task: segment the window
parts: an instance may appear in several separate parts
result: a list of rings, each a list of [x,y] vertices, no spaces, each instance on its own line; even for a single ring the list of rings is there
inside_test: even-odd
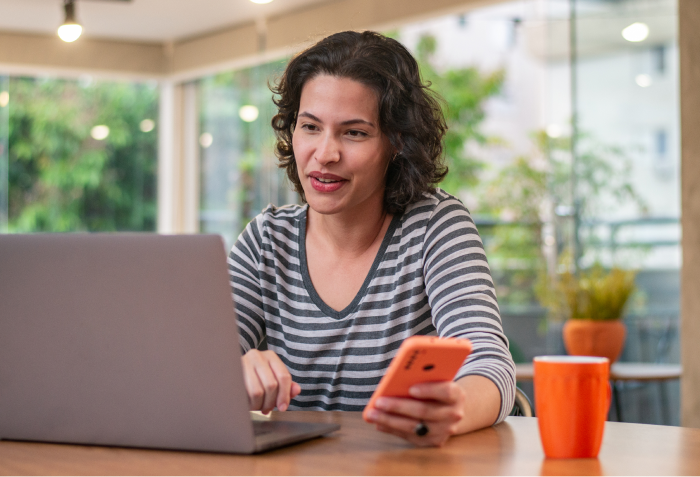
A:
[[[6,233],[8,229],[8,151],[9,127],[9,77],[0,75],[0,233]]]
[[[83,77],[77,81],[43,77],[36,78],[10,77],[0,89],[9,99],[2,109],[8,129],[5,156],[6,171],[4,175],[7,186],[5,227],[8,232],[155,231],[156,209],[157,120],[158,102],[157,84],[96,81],[89,77]]]
[[[223,236],[228,247],[232,246],[235,240],[248,222],[263,210],[268,204],[281,205],[298,202],[298,197],[291,190],[284,171],[279,170],[274,152],[275,139],[271,124],[272,117],[276,112],[268,86],[284,68],[287,60],[283,60],[233,72],[224,73],[203,79],[199,82],[200,94],[200,148],[201,164],[200,231],[206,233],[217,233]]]

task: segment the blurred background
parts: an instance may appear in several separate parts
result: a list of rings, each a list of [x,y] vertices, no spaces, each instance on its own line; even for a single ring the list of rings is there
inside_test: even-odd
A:
[[[440,186],[461,199],[470,210],[482,235],[496,284],[504,325],[515,361],[528,363],[534,355],[564,353],[560,320],[543,307],[536,288],[543,275],[600,264],[636,270],[636,289],[623,318],[629,330],[621,362],[679,363],[680,243],[680,144],[678,6],[675,0],[519,0],[494,2],[436,2],[440,8],[421,7],[420,14],[392,17],[375,24],[363,24],[401,41],[419,60],[423,76],[443,98],[449,127],[445,150],[451,173]],[[278,205],[299,202],[277,165],[270,121],[275,112],[270,88],[293,53],[309,43],[305,36],[281,48],[270,26],[275,18],[314,8],[341,9],[343,1],[276,1],[264,6],[237,0],[235,10],[221,0],[202,2],[142,0],[116,2],[78,1],[74,4],[86,34],[74,42],[130,41],[130,47],[156,48],[165,66],[135,66],[129,71],[111,72],[102,66],[59,64],[49,59],[30,66],[12,58],[12,38],[48,39],[48,32],[63,21],[64,2],[57,0],[0,0],[0,233],[133,231],[171,233],[217,233],[231,246],[248,221],[270,203]],[[619,389],[627,421],[680,425],[680,389],[677,381],[624,383]],[[222,60],[210,53],[206,42],[217,38],[234,50],[250,43],[247,54]],[[248,22],[230,35],[225,29],[239,22]],[[529,382],[519,385],[532,396]],[[198,64],[186,54],[203,58]]]

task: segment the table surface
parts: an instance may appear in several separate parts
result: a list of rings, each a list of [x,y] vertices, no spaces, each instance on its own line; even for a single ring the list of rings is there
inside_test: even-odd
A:
[[[611,367],[611,371],[610,378],[614,381],[655,381],[677,379],[681,378],[682,370],[681,365],[676,364],[636,363],[620,362],[616,362]],[[516,381],[531,381],[533,378],[533,366],[530,362],[529,363],[516,364]]]
[[[599,459],[545,460],[541,447],[536,418],[512,417],[496,426],[453,438],[442,448],[416,448],[396,437],[381,433],[362,421],[361,413],[323,412],[298,412],[273,413],[273,419],[333,422],[342,425],[340,430],[326,437],[253,456],[100,447],[4,441],[0,443],[0,475],[226,475],[476,475],[604,475],[700,475],[700,429],[607,422]]]

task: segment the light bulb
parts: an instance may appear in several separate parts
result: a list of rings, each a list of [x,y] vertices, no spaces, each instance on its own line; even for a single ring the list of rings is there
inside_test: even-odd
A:
[[[108,126],[104,125],[96,125],[91,130],[91,136],[96,140],[100,141],[106,139],[109,135],[110,131]]]
[[[213,143],[213,137],[211,133],[205,132],[200,135],[199,141],[201,146],[206,149],[210,147]]]
[[[649,33],[649,27],[644,23],[639,22],[635,22],[628,26],[622,30],[622,35],[625,40],[632,42],[640,42],[644,40],[648,37]]]
[[[82,26],[75,20],[75,9],[74,0],[64,0],[64,5],[65,19],[63,24],[58,29],[58,35],[64,42],[73,42],[81,36],[82,30]]]
[[[258,4],[265,4],[270,3],[274,0],[251,0],[251,2]]]
[[[635,81],[637,85],[643,88],[649,87],[652,83],[652,79],[650,75],[646,74],[640,74],[635,77]]]
[[[58,35],[63,41],[68,42],[73,42],[78,39],[81,35],[82,29],[81,25],[77,24],[62,24],[58,29]]]
[[[257,107],[253,105],[243,105],[239,110],[239,116],[243,121],[248,122],[252,122],[257,119],[259,115],[259,111]]]
[[[140,130],[143,132],[149,132],[153,130],[155,126],[155,122],[151,119],[145,119],[140,122]]]
[[[0,107],[6,107],[9,103],[9,92],[7,91],[3,91],[1,92],[0,93]]]

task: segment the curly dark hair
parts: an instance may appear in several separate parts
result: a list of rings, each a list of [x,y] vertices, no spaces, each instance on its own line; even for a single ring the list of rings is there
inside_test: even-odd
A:
[[[275,86],[271,86],[278,112],[271,121],[277,138],[276,151],[280,168],[284,168],[296,192],[306,201],[299,177],[292,144],[292,138],[299,108],[302,90],[306,82],[320,75],[327,75],[351,79],[374,89],[379,99],[379,127],[399,154],[388,165],[383,207],[391,214],[401,214],[408,205],[419,200],[425,192],[434,192],[434,186],[444,178],[448,170],[444,162],[442,141],[447,128],[437,95],[421,80],[418,64],[406,48],[397,41],[374,32],[344,31],[327,37],[294,57]]]

